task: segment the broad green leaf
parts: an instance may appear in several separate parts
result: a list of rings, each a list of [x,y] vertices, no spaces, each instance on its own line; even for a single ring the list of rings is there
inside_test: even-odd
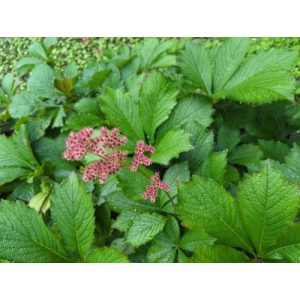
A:
[[[96,98],[83,98],[74,104],[74,109],[79,113],[90,113],[95,115],[99,117],[101,116],[100,104],[100,100],[97,96]]]
[[[300,205],[300,195],[298,187],[286,181],[279,172],[271,168],[268,161],[261,172],[247,176],[245,180],[238,187],[237,199],[240,212],[245,229],[253,244],[257,254],[262,255],[272,246],[276,243],[277,239],[285,232],[296,216]]]
[[[175,84],[166,78],[161,74],[157,72],[152,72],[154,73],[149,74],[147,78],[143,83],[140,97],[139,102],[139,108],[143,127],[151,143],[153,144],[156,130],[163,122],[167,120],[172,110],[176,104],[176,99],[178,92],[176,88]]]
[[[271,259],[280,260],[284,262],[299,263],[300,261],[300,223],[298,223],[290,226],[289,228],[284,234],[278,241],[274,247],[275,248],[263,256],[265,257],[263,258]]]
[[[159,232],[163,230],[166,222],[166,218],[158,214],[154,213],[150,214],[151,213],[145,213],[139,215],[133,222],[126,234],[126,241],[134,247],[138,247],[148,242],[154,238]]]
[[[84,187],[83,183],[76,178],[75,175],[71,175],[64,183],[55,186],[53,193],[51,196],[51,212],[54,224],[63,239],[65,247],[69,252],[77,257],[78,257],[82,262],[87,255],[94,238],[94,231],[95,225],[93,204],[91,196],[89,195]]]
[[[39,96],[49,98],[55,96],[57,92],[55,88],[54,87],[54,78],[55,80],[54,72],[51,67],[45,64],[38,64],[32,71],[28,80],[27,85],[28,90]]]
[[[68,262],[69,260],[66,253],[53,233],[47,228],[39,214],[35,210],[24,205],[11,202],[5,201],[0,203],[0,257],[8,260],[12,262],[19,262],[30,263],[37,262],[41,263],[50,262]]]
[[[28,51],[29,53],[37,57],[46,61],[48,60],[48,58],[45,50],[40,42],[34,42],[29,46]]]
[[[221,90],[241,64],[251,44],[251,38],[228,38],[219,48],[214,59],[213,86],[214,93],[215,93]]]
[[[226,150],[222,152],[216,152],[210,153],[208,157],[204,162],[198,172],[204,177],[210,178],[214,180],[218,183],[222,185],[224,181],[224,177],[226,172],[227,160],[227,150]]]
[[[11,182],[16,179],[19,178],[24,178],[29,174],[28,169],[21,168],[15,167],[11,167],[7,168],[1,168],[0,171],[0,184],[2,185],[6,183]]]
[[[263,158],[263,154],[259,146],[251,144],[244,144],[242,145],[237,147],[233,149],[231,153],[229,154],[228,161],[232,164],[236,164],[245,165],[257,162]]]
[[[212,65],[210,57],[208,51],[204,45],[198,45],[194,43],[188,43],[179,58],[179,66],[183,72],[186,77],[193,82],[200,88],[204,90],[210,96],[212,89]]]
[[[44,106],[44,103],[38,99],[37,95],[36,95],[32,92],[28,91],[24,91],[12,97],[12,100],[9,106],[9,112],[12,118],[19,118],[29,116],[33,114],[40,108]]]
[[[44,47],[48,50],[52,47],[57,44],[58,39],[55,37],[47,37],[43,39],[42,43]]]
[[[89,255],[85,260],[86,263],[127,263],[129,262],[127,256],[115,248],[111,247],[102,247],[104,248],[99,248],[94,250],[94,252]]]
[[[120,128],[122,133],[123,134],[135,141],[144,139],[144,135],[139,114],[138,107],[130,97],[119,90],[114,90],[107,88],[105,94],[101,97],[101,101],[100,103],[101,109],[105,115],[107,122],[111,125]]]
[[[157,137],[158,139],[166,133],[167,131],[176,127],[187,126],[196,121],[196,122],[204,127],[206,127],[210,125],[212,121],[212,117],[213,110],[211,101],[204,97],[193,95],[195,96],[190,96],[180,100],[173,110],[168,120],[161,125],[158,130]]]
[[[137,52],[140,58],[140,70],[148,70],[152,68],[163,67],[168,67],[176,64],[176,57],[173,55],[167,55],[166,52],[172,45],[172,41],[160,41],[156,38],[147,38],[143,44],[138,46],[138,50]]]
[[[165,134],[155,145],[156,151],[152,154],[151,158],[153,162],[165,165],[168,165],[171,159],[178,157],[180,153],[189,151],[193,148],[189,141],[190,135],[181,129],[172,129]]]
[[[288,154],[285,159],[285,164],[288,170],[287,170],[290,175],[289,178],[290,176],[293,180],[294,181],[299,181],[300,179],[300,146],[299,146],[296,144],[294,144],[293,147]]]
[[[291,100],[293,96],[294,84],[293,77],[283,70],[288,69],[294,62],[297,56],[297,52],[284,50],[272,49],[252,56],[247,60],[241,66],[224,87],[225,88],[214,96],[215,98],[224,97],[246,103],[267,103],[276,100],[282,100],[284,99]]]
[[[31,143],[32,143],[44,136],[45,134],[46,129],[50,126],[52,119],[53,115],[52,111],[51,113],[49,113],[37,118],[32,118],[26,125],[26,129],[28,133],[28,137]]]
[[[199,263],[241,263],[250,262],[249,258],[243,253],[230,247],[229,247],[222,245],[216,245],[214,246],[204,246],[199,248],[195,253],[190,262]]]
[[[128,230],[139,213],[135,211],[126,210],[122,212],[121,213],[114,222],[112,226],[114,228],[122,232],[124,232],[128,231]]]
[[[174,262],[176,255],[177,249],[177,245],[179,241],[180,235],[180,231],[179,226],[177,220],[173,217],[169,217],[165,226],[164,230],[157,235],[148,250],[147,255],[147,261],[153,263],[169,263]]]
[[[191,229],[199,229],[204,230],[210,235],[218,239],[218,242],[224,244],[231,246],[237,246],[249,250],[251,253],[251,248],[247,242],[238,213],[236,203],[232,196],[221,186],[214,181],[210,179],[194,176],[190,182],[184,183],[179,186],[178,199],[178,203],[176,206],[176,210],[179,217],[185,226]]]
[[[216,240],[217,239],[213,237],[206,233],[205,231],[199,229],[197,230],[190,230],[185,233],[182,237],[179,244],[180,248],[184,250],[192,252],[196,250],[198,248],[204,246],[212,246]]]
[[[67,118],[66,123],[64,128],[68,130],[78,131],[79,130],[86,127],[99,127],[101,123],[101,119],[95,115],[90,113],[76,113],[72,114]]]
[[[279,141],[275,141],[271,140],[269,141],[263,140],[259,140],[258,143],[263,153],[265,159],[272,159],[277,160],[281,162],[284,162],[286,156],[289,154],[290,150],[289,146]]]

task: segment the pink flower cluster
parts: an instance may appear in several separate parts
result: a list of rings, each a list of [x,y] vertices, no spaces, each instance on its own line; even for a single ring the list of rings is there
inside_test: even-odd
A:
[[[167,183],[161,181],[158,172],[156,172],[151,178],[151,183],[152,183],[146,190],[143,194],[143,197],[146,199],[150,199],[151,202],[154,202],[156,198],[158,193],[158,189],[160,189],[166,192],[169,192],[169,187]]]
[[[91,153],[99,155],[101,159],[88,164],[83,170],[83,180],[87,181],[97,179],[102,183],[104,183],[108,177],[117,173],[121,167],[125,166],[125,160],[128,154],[127,151],[122,151],[118,148],[123,146],[127,141],[127,137],[119,137],[120,132],[118,128],[114,128],[110,131],[103,127],[99,129],[101,133],[99,137],[93,137],[94,132],[93,128],[85,128],[77,132],[71,132],[66,141],[66,150],[63,154],[63,159],[74,161],[79,161],[84,158],[86,154]],[[133,161],[130,167],[131,171],[137,171],[140,164],[141,165],[150,166],[152,163],[151,159],[145,155],[145,152],[154,153],[155,149],[153,146],[145,144],[144,141],[137,141]],[[151,184],[143,194],[144,199],[149,199],[154,202],[159,189],[169,192],[169,186],[160,180],[159,173],[155,173],[151,178]]]
[[[153,146],[145,144],[144,141],[141,140],[136,143],[135,152],[132,163],[131,168],[132,171],[137,171],[139,164],[141,164],[147,166],[151,165],[152,164],[152,160],[143,153],[146,152],[154,153],[155,149]]]

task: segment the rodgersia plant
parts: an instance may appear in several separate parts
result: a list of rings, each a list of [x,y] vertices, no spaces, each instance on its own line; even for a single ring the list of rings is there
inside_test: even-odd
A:
[[[94,132],[94,128],[84,128],[77,132],[71,132],[66,141],[66,148],[67,148],[63,154],[64,159],[72,161],[80,161],[89,153],[95,154],[99,156],[99,160],[93,161],[83,168],[83,180],[88,181],[98,179],[101,184],[105,182],[109,176],[116,174],[122,167],[128,168],[134,172],[139,171],[139,165],[150,166],[152,163],[151,157],[146,156],[145,152],[154,153],[156,149],[151,145],[147,145],[144,141],[140,140],[136,144],[133,160],[131,164],[127,164],[125,160],[128,158],[128,152],[120,149],[127,141],[127,137],[121,136],[120,138],[120,131],[117,127],[109,130],[103,126],[100,130],[100,136],[93,137]],[[158,194],[158,189],[165,191],[169,197],[169,188],[168,184],[160,180],[159,172],[156,172],[150,179],[151,183],[147,188],[142,195],[144,199],[150,199],[151,202],[154,202]],[[141,176],[147,176],[144,172],[141,172]]]

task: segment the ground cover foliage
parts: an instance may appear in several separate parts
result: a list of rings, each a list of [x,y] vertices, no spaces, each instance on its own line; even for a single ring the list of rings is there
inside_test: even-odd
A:
[[[273,39],[229,38],[225,39],[151,38],[125,40],[110,46],[110,41],[96,46],[88,40],[81,42],[96,55],[86,57],[83,65],[69,58],[63,63],[56,62],[59,58],[56,50],[61,38],[39,38],[26,43],[26,50],[9,70],[2,66],[0,98],[0,259],[4,262],[221,262],[300,262],[300,231],[299,220],[300,198],[300,106],[298,102],[299,85],[298,81],[299,39]],[[69,56],[71,47],[65,51]]]

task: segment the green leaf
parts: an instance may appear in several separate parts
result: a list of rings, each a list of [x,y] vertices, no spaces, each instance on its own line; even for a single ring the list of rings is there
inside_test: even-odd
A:
[[[54,87],[54,78],[55,80],[54,72],[51,67],[46,64],[38,64],[32,71],[29,78],[27,82],[27,86],[28,90],[39,96],[49,98],[55,96],[57,92],[55,88]]]
[[[286,156],[289,154],[290,150],[289,146],[279,141],[275,141],[271,140],[269,141],[263,140],[259,140],[258,142],[260,147],[263,152],[264,158],[266,159],[270,158],[271,159],[277,160],[281,162],[284,162]]]
[[[87,255],[94,238],[94,231],[95,225],[93,204],[91,196],[87,192],[83,183],[76,178],[75,175],[71,175],[64,183],[55,186],[53,193],[51,196],[51,209],[54,225],[60,233],[66,248],[69,252],[77,257],[78,257],[82,262]]]
[[[234,249],[233,248],[222,245],[216,245],[214,246],[204,246],[199,248],[195,253],[190,262],[199,263],[241,263],[250,262],[248,257],[243,253]]]
[[[74,104],[74,109],[79,113],[88,113],[93,114],[99,117],[97,118],[100,118],[101,114],[100,105],[100,101],[99,98],[83,98]]]
[[[265,257],[264,258],[270,259],[281,260],[284,262],[299,263],[300,261],[300,223],[298,223],[290,226],[289,228],[279,240],[274,247],[275,248],[263,256]]]
[[[221,90],[241,64],[251,44],[251,38],[229,38],[220,46],[214,59],[213,85],[213,88],[215,93]]]
[[[184,250],[192,252],[196,250],[198,248],[204,246],[212,246],[216,240],[217,239],[213,237],[206,233],[205,231],[199,229],[197,230],[190,230],[185,233],[182,237],[179,244],[180,248]]]
[[[176,99],[178,92],[174,83],[167,79],[161,74],[157,72],[152,72],[154,73],[149,74],[147,78],[143,83],[139,103],[139,108],[143,127],[151,143],[153,144],[156,130],[163,122],[167,120],[172,110],[176,104]]]
[[[35,42],[29,46],[28,51],[31,54],[37,57],[46,61],[48,60],[47,54],[46,54],[45,50],[40,42]]]
[[[188,151],[192,149],[192,146],[189,141],[190,135],[181,129],[172,129],[165,134],[161,139],[157,141],[157,144],[155,144],[156,151],[152,154],[151,158],[153,162],[165,165],[168,165],[171,159],[178,157],[180,153]]]
[[[207,158],[210,152],[212,151],[213,147],[214,138],[213,133],[210,129],[210,131],[206,130],[203,126],[194,122],[187,128],[184,129],[191,134],[191,138],[190,138],[192,146],[193,146],[193,150],[190,151],[181,155],[183,159],[188,160],[190,169],[193,172],[195,172]]]
[[[240,133],[239,129],[230,127],[225,125],[222,125],[219,130],[218,132],[217,141],[217,147],[220,151],[228,149],[229,153],[232,150],[239,144],[240,140]]]
[[[8,260],[12,262],[19,262],[30,263],[37,262],[41,263],[50,262],[65,262],[69,261],[64,250],[54,235],[45,225],[40,215],[34,210],[22,204],[17,204],[13,202],[4,201],[0,203],[0,257]]]
[[[297,56],[297,52],[277,49],[272,49],[252,56],[242,64],[238,70],[231,78],[225,86],[223,90],[213,96],[216,98],[224,98],[224,97],[246,103],[267,103],[276,100],[291,100],[293,96],[293,92],[295,87],[293,77],[284,70],[289,68],[294,62]]]
[[[204,162],[199,171],[200,174],[204,177],[210,178],[214,180],[218,183],[222,185],[224,181],[224,176],[226,171],[227,161],[227,150],[226,150],[222,152],[212,152]]]
[[[299,181],[300,179],[300,146],[296,144],[294,144],[293,147],[288,154],[285,159],[285,163],[288,170],[294,182],[295,181]]]
[[[169,67],[176,64],[176,57],[173,55],[167,55],[166,52],[172,45],[171,41],[160,41],[156,38],[149,38],[140,46],[138,46],[138,54],[140,58],[140,70],[148,70],[152,68],[165,67]]]
[[[233,198],[223,187],[219,185],[213,180],[194,176],[190,182],[184,183],[179,186],[178,199],[178,203],[176,206],[176,210],[179,217],[183,222],[184,226],[193,229],[199,229],[204,230],[210,235],[218,239],[218,242],[231,246],[237,246],[252,251],[245,236],[240,219],[238,214],[236,202]]]
[[[44,37],[42,44],[43,42],[44,47],[48,50],[52,47],[57,44],[58,39],[55,37],[46,37],[45,39]]]
[[[211,116],[214,110],[213,110],[211,101],[204,97],[193,95],[195,96],[190,96],[180,100],[173,110],[168,120],[161,125],[158,130],[157,137],[158,139],[165,134],[168,130],[183,126],[188,126],[196,121],[199,124],[205,127],[209,126],[212,122],[212,118]]]
[[[44,106],[44,103],[38,99],[36,95],[32,92],[26,91],[24,91],[12,97],[12,100],[9,106],[9,112],[12,118],[19,118],[32,115],[33,114],[40,108]]]
[[[114,222],[112,226],[114,228],[122,232],[127,232],[134,220],[138,215],[138,212],[134,211],[128,211],[126,210],[122,212],[121,213]]]
[[[154,238],[159,232],[163,230],[167,219],[158,214],[152,213],[153,214],[148,213],[144,213],[139,215],[136,219],[134,219],[133,223],[126,234],[126,241],[134,247],[138,247],[148,242]]]
[[[115,248],[111,247],[105,247],[101,248],[95,249],[93,253],[88,256],[85,260],[86,263],[127,263],[129,262],[127,256]]]
[[[77,131],[83,128],[88,127],[96,127],[100,126],[101,122],[101,119],[93,114],[89,113],[73,113],[75,114],[71,114],[66,121],[65,128],[65,129],[70,130]]]
[[[50,126],[53,115],[53,113],[52,112],[37,118],[34,118],[27,123],[26,125],[26,129],[28,133],[28,137],[31,143],[39,139],[43,136],[45,135],[45,133],[46,129]]]
[[[204,90],[210,96],[212,89],[212,64],[209,55],[208,51],[204,45],[200,45],[193,43],[188,43],[179,58],[179,66],[183,72],[186,77],[193,82],[200,88]]]
[[[256,174],[249,175],[239,186],[237,196],[240,213],[246,230],[256,250],[256,254],[263,255],[272,246],[276,243],[277,239],[285,232],[296,216],[299,208],[299,190],[296,185],[287,182],[278,171],[271,168],[268,161],[262,171]]]
[[[256,163],[263,158],[263,154],[259,146],[251,144],[243,144],[243,145],[236,147],[229,155],[228,159],[231,164],[236,164],[245,165],[253,163]]]
[[[122,133],[123,134],[135,141],[144,139],[144,135],[139,114],[138,108],[136,104],[130,97],[119,90],[113,90],[107,87],[105,94],[101,97],[101,101],[100,103],[101,109],[105,115],[107,122],[111,125],[120,128]]]
[[[147,261],[151,263],[167,263],[174,262],[176,255],[177,249],[177,245],[179,241],[180,235],[180,231],[179,226],[177,220],[173,217],[169,217],[165,226],[164,230],[157,235],[154,240],[147,252]]]

